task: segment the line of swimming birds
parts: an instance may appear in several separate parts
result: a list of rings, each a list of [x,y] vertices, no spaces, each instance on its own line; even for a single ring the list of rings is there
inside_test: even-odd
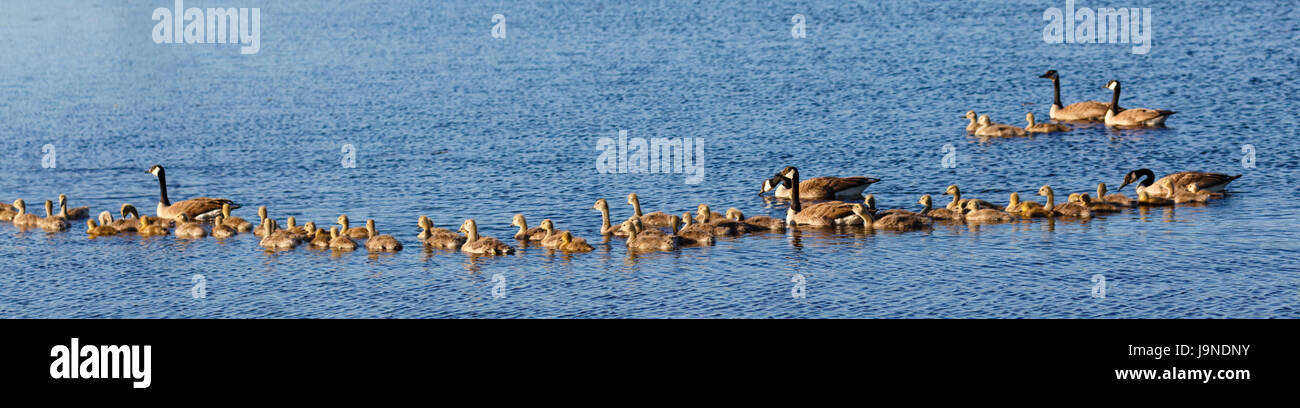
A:
[[[1121,108],[1119,102],[1121,87],[1119,81],[1111,80],[1102,88],[1112,90],[1111,102],[1085,101],[1074,103],[1067,106],[1062,105],[1060,90],[1060,77],[1056,70],[1050,70],[1039,77],[1053,80],[1054,99],[1049,112],[1050,119],[1065,122],[1091,122],[1102,121],[1107,127],[1124,128],[1162,127],[1168,117],[1176,113],[1175,111],[1141,108]],[[1056,123],[1037,123],[1032,112],[1026,113],[1027,126],[1023,128],[1011,125],[992,122],[988,115],[979,115],[972,109],[962,117],[969,120],[966,131],[977,136],[989,138],[1018,137],[1026,136],[1031,133],[1051,133],[1071,131],[1071,127]]]
[[[1037,191],[1047,202],[1021,201],[1017,192],[1010,193],[1009,204],[1003,207],[981,199],[963,198],[959,187],[951,184],[944,193],[953,197],[946,207],[934,208],[930,194],[920,196],[920,213],[903,209],[877,210],[874,195],[862,195],[868,186],[881,180],[864,176],[800,178],[798,169],[790,165],[763,182],[759,195],[775,190],[775,197],[791,200],[785,219],[763,216],[746,217],[739,209],[729,208],[724,215],[713,212],[707,204],[698,204],[695,217],[688,212],[680,216],[661,212],[643,213],[637,194],[633,193],[626,198],[634,214],[622,223],[612,225],[608,201],[599,198],[591,208],[601,212],[601,236],[623,238],[630,251],[671,251],[684,246],[713,246],[716,237],[767,231],[783,231],[788,227],[802,226],[811,227],[860,226],[868,230],[914,231],[928,229],[933,222],[995,223],[1046,217],[1088,218],[1098,214],[1117,212],[1124,207],[1161,206],[1204,201],[1223,196],[1227,184],[1241,176],[1202,172],[1177,172],[1157,179],[1149,168],[1128,172],[1119,190],[1136,183],[1137,199],[1131,199],[1121,194],[1107,194],[1105,183],[1098,183],[1096,200],[1086,193],[1071,193],[1066,203],[1056,204],[1054,190],[1046,184]],[[391,235],[377,234],[374,219],[368,219],[363,227],[350,227],[348,216],[342,213],[328,231],[309,221],[300,227],[290,215],[282,229],[263,206],[258,209],[260,224],[254,228],[249,221],[231,215],[231,210],[241,207],[228,199],[200,197],[173,203],[168,199],[164,167],[155,164],[148,171],[158,179],[161,196],[154,216],[141,216],[131,203],[121,205],[122,219],[114,220],[110,212],[102,211],[96,219],[89,218],[89,207],[68,208],[66,195],[59,195],[59,214],[53,214],[53,201],[45,201],[46,218],[29,213],[23,200],[18,198],[12,206],[0,205],[0,219],[24,229],[38,227],[51,232],[69,231],[71,220],[85,219],[89,238],[131,233],[146,236],[174,235],[184,239],[223,238],[253,231],[264,248],[271,251],[290,250],[305,244],[313,248],[352,252],[360,246],[354,239],[365,239],[364,246],[370,252],[393,252],[403,250],[403,244]],[[513,255],[515,248],[495,238],[480,236],[474,219],[465,220],[457,232],[435,227],[430,218],[421,214],[416,221],[422,232],[416,237],[425,249],[457,250],[471,255]],[[593,247],[567,230],[557,230],[550,219],[543,220],[539,227],[529,228],[524,215],[515,214],[511,225],[519,228],[515,240],[565,252],[589,252]],[[862,203],[840,201],[836,198],[864,198]],[[829,200],[804,206],[803,200]]]

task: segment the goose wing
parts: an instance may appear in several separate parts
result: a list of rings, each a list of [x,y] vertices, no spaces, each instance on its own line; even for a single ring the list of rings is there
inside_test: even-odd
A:
[[[1063,114],[1068,117],[1081,118],[1101,118],[1105,116],[1106,111],[1109,107],[1109,103],[1094,101],[1083,101],[1074,103],[1059,109],[1058,113]]]
[[[1195,172],[1188,171],[1175,173],[1166,176],[1154,184],[1159,184],[1160,181],[1169,180],[1177,191],[1184,191],[1190,185],[1195,184],[1200,190],[1211,191],[1222,191],[1225,186],[1232,181],[1242,176],[1240,175],[1231,176],[1220,173]]]
[[[800,182],[801,197],[810,195],[818,197],[828,197],[836,195],[838,192],[856,189],[860,191],[870,185],[879,181],[878,179],[862,176],[854,176],[850,177],[818,177],[805,180]]]
[[[1122,123],[1144,123],[1162,116],[1172,115],[1176,112],[1165,110],[1157,110],[1142,108],[1134,108],[1125,110],[1114,116],[1114,121]]]
[[[168,208],[175,214],[183,213],[192,218],[196,219],[200,219],[199,215],[204,215],[211,214],[220,213],[224,204],[229,204],[232,209],[241,207],[228,199],[218,198],[199,197],[174,203]]]

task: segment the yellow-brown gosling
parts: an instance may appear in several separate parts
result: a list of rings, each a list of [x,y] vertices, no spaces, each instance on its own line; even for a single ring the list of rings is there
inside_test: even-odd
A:
[[[40,219],[37,225],[44,230],[48,232],[58,232],[65,231],[71,227],[68,221],[62,217],[53,214],[53,202],[49,200],[45,200],[46,217]]]
[[[1103,87],[1113,91],[1110,107],[1105,114],[1104,121],[1107,127],[1156,127],[1163,126],[1167,118],[1177,112],[1166,110],[1157,110],[1142,108],[1129,108],[1119,111],[1119,101],[1121,89],[1120,83],[1116,80],[1111,80]]]
[[[1031,111],[1030,113],[1026,113],[1026,117],[1027,125],[1025,130],[1030,133],[1044,133],[1067,132],[1073,129],[1065,125],[1050,123],[1035,123],[1035,117]]]
[[[465,253],[475,255],[507,255],[515,253],[515,249],[495,238],[489,237],[483,237],[479,235],[476,222],[472,219],[466,219],[458,230],[466,235],[466,240],[465,244],[461,246],[460,250]]]
[[[1206,203],[1214,194],[1210,192],[1200,190],[1196,184],[1191,184],[1187,186],[1185,191],[1175,190],[1172,195],[1172,199],[1176,204],[1191,203]]]
[[[293,215],[286,218],[286,225],[284,229],[285,233],[289,234],[300,241],[304,241],[308,240],[311,230],[303,226],[298,226],[296,223],[296,219]],[[314,226],[314,222],[310,225]]]
[[[946,207],[951,210],[961,211],[961,210],[965,209],[968,202],[976,202],[978,209],[995,209],[999,207],[987,201],[976,199],[965,199],[961,198],[961,192],[958,186],[954,184],[949,186],[944,193],[946,195],[951,195],[953,198]]]
[[[545,237],[546,231],[541,227],[528,228],[525,216],[521,213],[514,215],[512,221],[511,225],[519,228],[518,232],[514,235],[515,240],[528,241],[540,241]]]
[[[259,243],[260,246],[269,250],[287,250],[292,249],[299,245],[300,241],[293,239],[290,235],[282,233],[283,231],[276,229],[276,223],[263,223],[261,226],[263,237]]]
[[[539,226],[544,230],[543,239],[539,241],[541,245],[546,248],[556,249],[562,242],[560,237],[564,231],[555,229],[553,221],[549,219],[544,219]]]
[[[66,194],[60,194],[58,197],[58,202],[60,209],[60,215],[67,220],[80,220],[89,218],[89,207],[87,206],[72,208],[71,209],[67,207],[67,198]]]
[[[232,208],[239,208],[239,204],[234,204],[230,199],[201,197],[172,203],[168,198],[165,171],[161,165],[154,165],[147,171],[158,179],[160,190],[160,197],[156,212],[157,217],[168,219],[174,219],[177,214],[185,214],[192,220],[207,220],[221,214],[221,210],[224,204],[230,204]]]
[[[152,218],[146,217],[141,217],[139,220],[138,234],[142,236],[160,236],[169,235],[170,231],[161,225],[153,224]]]
[[[97,225],[96,221],[92,219],[86,219],[87,229],[87,234],[92,237],[103,236],[109,236],[118,234],[118,230],[110,226]]]
[[[222,215],[224,225],[234,229],[235,230],[240,233],[252,231],[253,227],[252,224],[243,218],[231,216],[231,207],[230,203],[222,203]]]
[[[349,227],[349,220],[346,214],[341,214],[338,218],[337,223],[341,226],[340,230],[340,234],[355,239],[368,239],[368,231],[363,227]]]
[[[1106,213],[1113,213],[1120,212],[1120,208],[1107,202],[1094,201],[1089,194],[1085,193],[1078,194],[1078,200],[1076,202],[1081,204],[1088,208],[1093,214]]]
[[[953,221],[962,221],[964,218],[962,211],[945,208],[933,208],[932,203],[932,197],[927,194],[922,196],[917,202],[923,206],[923,208],[919,215],[933,219]]]
[[[136,232],[140,226],[140,218],[136,208],[129,204],[123,204],[120,208],[120,214],[122,215],[122,219],[113,221],[111,226],[121,232]]]
[[[630,193],[627,198],[628,204],[632,206],[634,211],[634,215],[641,219],[643,225],[651,227],[671,227],[671,215],[658,211],[647,214],[643,214],[637,193]]]
[[[735,236],[740,235],[749,231],[748,226],[743,223],[729,219],[710,210],[708,204],[700,204],[697,208],[697,220],[701,226],[712,229],[715,235],[724,236]]]
[[[631,251],[637,252],[642,251],[671,251],[677,248],[676,240],[670,236],[665,234],[656,234],[644,233],[643,227],[638,218],[631,218],[626,222],[622,223],[621,227],[627,234],[628,238],[626,241],[627,248]]]
[[[969,200],[966,204],[966,212],[963,219],[968,223],[995,223],[1015,221],[1019,217],[999,209],[979,208],[977,203]]]
[[[963,118],[970,120],[965,130],[968,133],[974,133],[978,129],[979,125],[977,121],[978,117],[977,113],[973,110],[969,110],[963,116]]]
[[[195,222],[191,222],[189,216],[184,213],[179,213],[175,215],[176,224],[175,231],[175,237],[182,238],[196,239],[208,236],[208,233],[201,223]]]
[[[626,237],[627,235],[626,231],[621,228],[621,224],[616,225],[612,225],[610,219],[610,212],[608,204],[605,199],[598,199],[595,203],[592,208],[601,212],[602,218],[602,223],[600,231],[601,235],[612,235],[622,237]]]
[[[780,231],[785,229],[786,225],[782,220],[767,216],[754,216],[746,218],[741,210],[734,208],[729,208],[726,212],[726,217],[734,221],[742,223],[746,225],[748,231]]]
[[[237,231],[233,228],[224,223],[225,220],[223,216],[219,216],[214,219],[211,234],[214,238],[225,238],[233,236],[237,234]]]
[[[1105,115],[1110,105],[1099,101],[1084,101],[1071,104],[1067,106],[1063,106],[1060,94],[1060,85],[1059,74],[1054,70],[1050,70],[1039,77],[1053,80],[1054,98],[1049,113],[1050,119],[1066,121],[1099,121],[1104,120]]]
[[[873,194],[869,194],[864,197],[864,203],[867,213],[871,214],[874,217],[882,217],[895,214],[904,215],[919,216],[919,214],[908,210],[899,208],[884,210],[877,210],[875,198]]]
[[[353,240],[346,236],[340,235],[339,230],[337,226],[331,226],[330,235],[329,248],[333,250],[346,251],[351,251],[356,249],[357,245]]]
[[[975,133],[977,136],[986,137],[1018,137],[1027,135],[1025,129],[1006,124],[992,123],[987,115],[980,115],[978,122],[979,126]]]
[[[1041,208],[1043,204],[1033,201],[1021,201],[1018,192],[1011,192],[1009,198],[1009,202],[1008,206],[1004,208],[1004,211],[1011,213],[1020,213],[1028,209],[1038,207],[1036,208]]]
[[[260,221],[254,231],[254,236],[265,238],[267,229],[265,227],[268,225],[273,225],[276,227],[271,230],[278,229],[278,225],[274,219],[269,218],[268,212],[266,206],[259,206],[258,211],[258,215]]]
[[[330,233],[322,228],[314,228],[313,231],[311,240],[309,242],[310,247],[318,249],[325,249],[329,247],[332,237]]]
[[[1175,204],[1173,200],[1168,199],[1161,197],[1152,196],[1147,191],[1139,189],[1138,192],[1138,204],[1141,206],[1171,206]]]
[[[700,224],[693,224],[691,215],[688,213],[683,213],[682,217],[677,218],[681,224],[680,228],[676,226],[673,229],[673,234],[679,238],[677,240],[679,245],[690,246],[709,246],[714,245],[716,240],[714,235],[712,229]]]
[[[558,249],[564,252],[588,252],[593,250],[594,248],[588,244],[585,239],[573,237],[569,231],[564,231],[561,235],[562,244],[560,245]]]
[[[430,218],[426,216],[420,216],[417,221],[418,226],[423,230],[418,237],[425,247],[441,249],[458,250],[465,243],[465,237],[449,230],[435,227]],[[544,232],[537,235],[544,235]]]
[[[375,223],[373,219],[368,219],[366,223],[366,228],[369,237],[365,244],[368,251],[399,251],[403,249],[403,245],[394,237],[390,235],[381,235],[376,232]]]
[[[851,208],[854,214],[860,218],[864,227],[869,230],[876,230],[911,231],[923,229],[930,224],[930,219],[925,217],[915,215],[895,213],[886,215],[879,219],[877,219],[870,213],[866,211],[866,207],[861,204],[854,203]]]
[[[1097,198],[1093,201],[1100,202],[1105,202],[1120,207],[1136,207],[1136,200],[1127,197],[1122,194],[1107,194],[1107,187],[1105,183],[1098,183],[1097,192]]]
[[[1044,185],[1038,190],[1038,195],[1047,197],[1047,200],[1044,209],[1054,216],[1089,218],[1092,216],[1091,211],[1086,207],[1081,204],[1067,202],[1060,205],[1056,205],[1054,199],[1054,192],[1049,185]]]
[[[12,222],[19,213],[17,206],[17,199],[14,205],[8,205],[4,208],[0,208],[0,221]]]

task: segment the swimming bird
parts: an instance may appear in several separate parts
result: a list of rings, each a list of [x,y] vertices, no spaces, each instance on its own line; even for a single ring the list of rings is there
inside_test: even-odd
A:
[[[296,217],[290,215],[286,220],[286,225],[283,231],[288,234],[292,235],[296,239],[300,241],[306,241],[308,237],[310,230],[302,226],[298,226],[296,223]]]
[[[431,248],[457,250],[465,243],[465,237],[449,230],[435,227],[430,218],[426,216],[420,216],[417,221],[418,226],[423,230],[418,237],[425,246]],[[544,235],[544,231],[536,234],[540,237]]]
[[[165,171],[161,165],[154,165],[147,171],[159,180],[160,197],[156,212],[157,217],[168,219],[174,219],[177,214],[184,214],[194,220],[207,220],[221,214],[223,204],[230,204],[232,209],[241,207],[228,199],[201,197],[172,203],[168,198]]]
[[[976,136],[987,137],[1016,137],[1025,136],[1029,133],[1024,129],[1010,125],[991,122],[989,115],[981,115],[977,123],[979,126],[975,132]]]
[[[1043,208],[1053,216],[1088,218],[1092,216],[1091,211],[1086,207],[1081,204],[1068,202],[1056,205],[1054,201],[1054,190],[1048,185],[1044,185],[1039,190],[1037,194],[1041,196],[1045,196],[1048,200]]]
[[[258,210],[259,222],[254,231],[254,235],[260,237],[265,237],[266,231],[265,226],[268,224],[274,224],[277,222],[273,219],[269,218],[266,206],[259,206]],[[278,225],[276,225],[277,229]]]
[[[1060,83],[1059,74],[1054,70],[1050,70],[1039,77],[1052,79],[1054,94],[1054,99],[1049,112],[1049,118],[1054,120],[1069,121],[1099,121],[1103,120],[1110,105],[1099,101],[1087,101],[1077,102],[1063,107],[1060,92]]]
[[[353,239],[369,239],[369,232],[363,227],[349,227],[349,220],[346,214],[342,214],[337,218],[337,223],[341,226],[339,234],[347,236]]]
[[[0,221],[4,221],[11,222],[19,213],[17,207],[13,205],[5,204],[0,209]]]
[[[309,243],[309,247],[320,249],[326,249],[329,247],[332,237],[329,232],[321,228],[314,228]]]
[[[851,207],[852,212],[861,219],[863,227],[869,230],[882,229],[880,230],[911,231],[918,230],[926,228],[931,222],[930,218],[909,214],[888,214],[877,220],[871,213],[867,212],[865,206],[861,204],[854,203]]]
[[[224,220],[224,225],[225,225],[233,229],[237,232],[247,232],[251,231],[253,227],[249,221],[239,217],[235,217],[231,215],[231,207],[230,203],[223,203],[221,213]]]
[[[706,204],[699,204],[697,207],[697,214],[696,219],[702,227],[712,229],[715,235],[728,236],[734,236],[749,232],[747,224],[732,220],[724,216],[720,216],[715,212],[711,211],[710,207]]]
[[[330,233],[330,240],[328,245],[330,249],[341,251],[351,251],[356,249],[357,245],[353,240],[346,236],[340,234],[338,226],[331,226]]]
[[[1110,203],[1110,204],[1121,207],[1136,207],[1136,200],[1128,198],[1122,194],[1107,194],[1107,187],[1105,183],[1098,183],[1097,192],[1097,199],[1093,201]]]
[[[1021,201],[1018,192],[1012,192],[1009,196],[1009,202],[1008,206],[1004,208],[1004,211],[1011,213],[1020,213],[1030,208],[1036,207],[1041,208],[1043,204],[1033,201]]]
[[[982,210],[975,201],[968,201],[965,206],[964,220],[968,223],[990,223],[1009,222],[1017,220],[1017,217],[1010,213],[997,209],[983,208]]]
[[[197,239],[207,237],[208,233],[201,223],[195,222],[191,222],[187,214],[182,212],[175,215],[176,226],[174,233],[176,237],[181,238]]]
[[[658,234],[646,233],[643,226],[638,218],[630,218],[628,221],[621,224],[621,228],[627,235],[626,245],[629,250],[634,252],[651,251],[672,251],[678,247],[676,240],[670,236],[661,232]]]
[[[873,194],[869,194],[864,197],[863,203],[865,206],[866,212],[870,213],[873,217],[881,217],[893,214],[908,215],[915,215],[919,216],[919,214],[911,211],[899,208],[884,210],[878,210],[876,206],[876,201]]]
[[[838,177],[823,176],[799,181],[799,194],[801,199],[812,200],[819,200],[841,198],[860,198],[865,189],[881,180],[864,176]],[[777,198],[790,199],[793,190],[774,179],[769,179],[764,181],[759,194],[761,195],[769,191],[775,190],[774,194]],[[800,180],[799,171],[793,166],[787,166],[778,173],[782,176],[794,180]]]
[[[801,202],[800,184],[797,171],[791,174],[796,178],[789,178],[781,174],[776,175],[773,179],[779,181],[768,180],[772,183],[781,183],[793,190],[791,205],[787,208],[786,224],[802,225],[818,227],[861,224],[862,220],[853,214],[851,204],[840,201],[830,201],[817,203],[804,207]]]
[[[1163,126],[1167,118],[1177,112],[1166,110],[1157,110],[1142,108],[1133,108],[1118,110],[1121,86],[1117,80],[1111,80],[1103,87],[1112,90],[1111,108],[1106,111],[1104,119],[1106,127],[1156,127]]]
[[[58,232],[65,231],[70,228],[70,224],[65,218],[53,214],[53,202],[47,199],[45,202],[46,217],[42,218],[38,221],[37,226],[48,232]]]
[[[76,220],[87,219],[89,216],[89,207],[87,206],[78,207],[69,209],[67,206],[67,198],[66,194],[60,194],[58,197],[58,203],[60,207],[60,216],[67,220]]]
[[[588,252],[593,250],[594,248],[588,244],[585,239],[573,237],[569,231],[565,231],[561,233],[561,238],[562,244],[556,249],[558,249],[564,252]]]
[[[963,118],[970,120],[965,130],[968,133],[974,133],[980,126],[977,121],[978,117],[976,111],[972,110],[968,110],[963,116]]]
[[[118,230],[110,226],[105,226],[97,225],[95,220],[87,218],[86,220],[87,228],[87,234],[93,237],[102,236],[109,236],[118,234]]]
[[[601,212],[602,218],[602,223],[600,231],[602,235],[610,235],[622,237],[626,237],[627,235],[626,231],[621,228],[621,224],[615,225],[611,225],[610,216],[610,212],[608,204],[605,199],[598,199],[595,203],[592,208]]]
[[[124,203],[120,208],[120,213],[123,219],[112,221],[111,226],[121,233],[126,232],[136,232],[140,227],[140,217],[137,210],[130,204]]]
[[[923,207],[919,215],[933,219],[953,221],[962,221],[964,216],[962,211],[946,208],[932,208],[932,197],[927,194],[920,197],[918,201]]]
[[[11,221],[15,226],[27,228],[32,227],[37,227],[41,221],[41,217],[35,215],[28,212],[26,206],[25,201],[21,199],[16,199],[13,205],[17,209],[17,213]]]
[[[680,246],[706,246],[715,245],[716,239],[712,229],[697,223],[692,223],[692,218],[688,211],[680,217],[676,219],[681,223],[681,227],[675,225],[673,229],[673,235],[678,237],[677,241]]]
[[[627,198],[627,202],[633,207],[634,215],[641,219],[643,225],[651,227],[671,227],[671,215],[661,212],[654,212],[647,214],[643,214],[639,200],[639,198],[636,193],[630,193]]]
[[[169,235],[170,231],[165,227],[153,223],[153,218],[147,217],[141,217],[139,220],[138,234],[142,236],[158,236]]]
[[[750,232],[761,231],[779,231],[784,230],[786,226],[784,221],[770,216],[754,216],[746,218],[741,210],[734,208],[728,208],[725,214],[727,218],[746,225],[746,230]]]
[[[235,229],[224,223],[224,216],[217,216],[214,220],[211,232],[211,235],[215,238],[225,238],[233,236],[238,233]]]
[[[263,237],[259,243],[260,246],[269,250],[289,250],[295,248],[302,242],[293,238],[289,234],[285,234],[282,230],[277,230],[277,225],[273,222],[269,223],[263,223],[260,227],[263,233]]]
[[[1119,190],[1130,184],[1137,183],[1138,190],[1147,190],[1154,197],[1168,198],[1174,190],[1186,190],[1189,185],[1193,184],[1197,185],[1198,189],[1210,192],[1224,192],[1228,184],[1243,175],[1230,176],[1226,174],[1188,171],[1173,173],[1156,180],[1153,171],[1144,168],[1128,172],[1124,177],[1124,181]]]
[[[952,183],[945,191],[944,195],[951,195],[953,198],[946,207],[951,210],[962,211],[968,202],[975,202],[978,209],[996,209],[1000,207],[984,200],[974,199],[965,199],[961,198],[961,192],[958,186]]]
[[[1073,130],[1070,127],[1063,125],[1051,123],[1036,123],[1034,113],[1026,113],[1026,117],[1027,125],[1025,129],[1027,132],[1034,133],[1043,133],[1066,132]]]
[[[1163,197],[1153,196],[1145,190],[1138,190],[1138,197],[1137,201],[1140,206],[1171,206],[1175,204],[1174,201]]]
[[[514,248],[501,242],[501,241],[491,237],[482,237],[479,235],[476,222],[472,219],[466,219],[458,230],[466,235],[466,243],[459,248],[463,252],[474,255],[509,255],[515,252]]]
[[[518,232],[514,235],[515,240],[528,241],[540,241],[545,237],[546,231],[541,227],[528,228],[525,216],[521,213],[513,215],[512,225],[519,228]]]
[[[1113,204],[1102,201],[1094,201],[1089,194],[1084,193],[1079,194],[1076,202],[1088,208],[1093,214],[1108,213],[1113,213],[1120,212],[1120,208]]]
[[[368,234],[368,238],[365,244],[368,251],[377,252],[393,252],[402,250],[403,246],[396,238],[390,235],[381,235],[376,232],[375,223],[373,219],[366,220],[366,229]]]

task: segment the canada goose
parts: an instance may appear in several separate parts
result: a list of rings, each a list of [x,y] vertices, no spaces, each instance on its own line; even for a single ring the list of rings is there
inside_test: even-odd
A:
[[[266,230],[265,226],[269,224],[276,225],[276,229],[278,229],[278,223],[273,219],[269,218],[267,208],[264,206],[259,206],[258,211],[258,215],[260,221],[254,231],[255,236],[264,238],[267,230]]]
[[[1070,127],[1063,125],[1051,123],[1036,123],[1034,114],[1030,112],[1026,114],[1027,125],[1025,130],[1030,133],[1043,133],[1066,132],[1073,130]]]
[[[617,225],[611,225],[610,218],[610,212],[608,204],[605,199],[598,199],[595,203],[592,208],[602,213],[602,225],[600,231],[602,235],[612,235],[622,237],[626,237],[627,233],[621,228],[621,224]]]
[[[980,209],[997,209],[997,206],[984,200],[974,199],[961,199],[961,192],[958,186],[952,183],[945,191],[944,195],[951,195],[953,198],[946,207],[947,209],[959,211],[965,209],[968,202],[975,202],[979,210]]]
[[[968,223],[989,223],[1008,222],[1015,221],[1017,217],[1007,212],[997,209],[983,208],[982,210],[975,201],[969,201],[965,204],[965,208],[964,220]]]
[[[1216,194],[1206,191],[1200,190],[1196,184],[1189,184],[1185,191],[1175,190],[1172,196],[1172,198],[1176,204],[1191,203],[1205,203]]]
[[[1026,130],[1021,128],[1006,124],[992,123],[988,115],[981,115],[977,123],[980,125],[975,132],[976,136],[987,137],[1018,137],[1027,135]]]
[[[309,242],[310,247],[320,249],[325,249],[329,247],[332,237],[329,232],[321,228],[314,228],[311,239]]]
[[[61,210],[59,215],[68,220],[80,220],[89,218],[89,207],[87,206],[78,207],[69,209],[67,206],[67,198],[66,194],[60,194],[58,197],[58,203]]]
[[[369,232],[363,227],[355,227],[349,228],[349,220],[346,214],[342,214],[337,218],[337,223],[341,226],[339,234],[347,236],[353,239],[369,239]]]
[[[223,203],[221,213],[224,220],[224,225],[234,229],[236,231],[242,233],[251,231],[253,227],[250,222],[242,218],[231,216],[231,207],[230,203]],[[266,207],[260,207],[260,209],[264,209]]]
[[[373,219],[366,220],[366,229],[368,233],[368,238],[365,244],[367,250],[376,252],[383,251],[393,252],[394,251],[402,251],[403,245],[391,235],[381,235],[376,232],[375,223]]]
[[[160,190],[160,199],[155,213],[159,218],[172,219],[178,214],[185,214],[192,220],[207,220],[221,214],[223,204],[230,204],[232,209],[241,207],[228,199],[200,197],[174,203],[170,202],[167,192],[165,171],[161,165],[154,165],[147,171],[158,179]]]
[[[963,116],[963,118],[970,120],[966,128],[966,133],[974,133],[980,126],[977,121],[978,117],[976,112],[973,110],[969,110]]]
[[[923,229],[931,223],[930,219],[925,217],[907,214],[890,214],[877,219],[869,213],[863,205],[855,203],[851,207],[852,212],[861,219],[864,228],[871,230],[880,229],[884,230],[905,231],[911,231]]]
[[[177,238],[186,238],[195,239],[207,237],[208,233],[199,222],[191,222],[189,217],[185,212],[175,214],[176,225],[175,230],[175,234]]]
[[[934,219],[956,221],[962,221],[964,218],[962,211],[946,208],[932,208],[932,197],[927,194],[920,197],[918,203],[924,207],[918,215]]]
[[[688,246],[709,246],[714,245],[716,240],[712,229],[700,224],[692,223],[692,218],[688,211],[679,218],[682,227],[673,226],[673,235],[678,237],[678,244]],[[783,225],[785,224],[779,220],[775,220]]]
[[[633,207],[635,216],[639,217],[642,221],[643,225],[651,227],[668,227],[672,226],[671,215],[661,212],[654,212],[647,214],[643,214],[639,201],[639,197],[634,193],[630,193],[627,198],[627,202]]]
[[[1145,190],[1138,190],[1138,197],[1137,201],[1140,206],[1171,206],[1175,204],[1173,200],[1168,199],[1161,197],[1153,196]]]
[[[1143,108],[1130,108],[1119,111],[1118,107],[1121,89],[1120,83],[1116,80],[1111,80],[1103,87],[1112,90],[1111,108],[1106,111],[1104,117],[1105,125],[1109,127],[1154,127],[1163,126],[1167,118],[1177,112],[1166,110],[1155,110]]]
[[[465,244],[461,246],[460,250],[466,253],[476,255],[509,255],[515,252],[514,248],[501,242],[495,238],[479,236],[476,222],[472,219],[466,219],[458,230],[466,235],[466,240]]]
[[[46,217],[39,219],[38,224],[39,227],[48,232],[58,232],[65,231],[71,227],[68,221],[62,217],[53,214],[53,202],[47,199],[45,202]]]
[[[670,236],[662,233],[658,234],[644,233],[643,226],[638,218],[631,218],[626,222],[622,223],[621,229],[625,231],[627,235],[626,245],[629,250],[634,252],[643,251],[671,251],[677,248],[677,241]]]
[[[732,220],[724,216],[720,216],[715,212],[711,211],[707,204],[699,204],[697,208],[697,220],[702,227],[712,229],[715,235],[734,236],[749,232],[749,228],[746,224]]]
[[[1047,202],[1044,209],[1054,216],[1076,217],[1085,218],[1090,218],[1092,214],[1090,210],[1081,204],[1068,202],[1056,205],[1054,201],[1054,192],[1049,185],[1043,185],[1036,194],[1047,197]]]
[[[1113,213],[1120,212],[1120,208],[1117,206],[1108,202],[1102,201],[1094,201],[1089,194],[1083,193],[1078,195],[1077,203],[1084,205],[1091,212],[1094,214],[1105,213]]]
[[[1128,172],[1124,177],[1124,181],[1119,190],[1130,184],[1136,182],[1139,190],[1147,190],[1151,196],[1167,198],[1175,190],[1186,190],[1189,185],[1194,184],[1201,190],[1211,192],[1223,192],[1228,184],[1243,175],[1230,176],[1220,173],[1197,172],[1189,171],[1173,173],[1156,180],[1153,171],[1144,168]]]
[[[110,226],[103,226],[97,225],[95,219],[86,219],[87,229],[87,234],[93,237],[100,236],[108,236],[115,235],[120,231]]]
[[[1052,80],[1054,92],[1054,99],[1049,112],[1049,118],[1054,120],[1071,121],[1098,121],[1103,120],[1110,105],[1097,101],[1089,101],[1077,102],[1067,106],[1062,106],[1060,91],[1060,82],[1058,73],[1054,70],[1049,70],[1039,78],[1048,78]]]
[[[465,242],[465,237],[449,230],[435,227],[430,218],[426,216],[420,216],[417,221],[418,226],[423,230],[418,237],[426,247],[442,249],[458,250]],[[536,234],[540,237],[544,235],[545,232]]]
[[[342,251],[351,251],[356,249],[357,245],[353,240],[346,236],[340,234],[337,226],[331,226],[330,233],[330,240],[328,245],[330,249]]]
[[[1097,197],[1094,201],[1107,203],[1121,207],[1136,207],[1136,200],[1131,199],[1121,194],[1107,194],[1107,187],[1105,183],[1098,183],[1097,192]]]
[[[541,245],[546,248],[557,249],[562,243],[561,236],[564,231],[555,229],[553,221],[549,219],[544,219],[541,223],[539,227],[544,230],[543,239],[539,241]]]
[[[524,215],[520,213],[514,215],[511,225],[519,228],[518,232],[514,235],[515,240],[528,241],[540,241],[545,237],[546,233],[544,229],[539,227],[529,228],[527,226],[526,220]]]
[[[861,218],[854,215],[850,204],[840,201],[831,201],[818,203],[803,207],[801,201],[800,184],[797,171],[792,173],[795,178],[789,178],[779,174],[773,179],[778,181],[768,180],[772,183],[781,183],[793,190],[791,204],[787,211],[786,224],[805,225],[819,227],[838,225],[862,224]]]
[[[579,238],[574,238],[569,231],[564,231],[561,235],[562,244],[557,249],[566,252],[588,252],[594,249],[591,245],[589,245],[585,239]]]
[[[1009,202],[1008,206],[1004,208],[1004,211],[1011,213],[1020,213],[1028,209],[1037,207],[1038,208],[1044,207],[1041,204],[1035,201],[1021,201],[1018,192],[1011,192],[1009,198]]]
[[[233,236],[237,234],[237,231],[224,222],[225,221],[224,216],[217,216],[214,220],[211,232],[211,235],[215,238],[225,238]]]
[[[22,227],[36,227],[41,221],[40,217],[27,212],[25,201],[21,199],[17,199],[14,203],[14,207],[17,208],[17,213],[12,220],[12,222],[15,226]]]
[[[120,208],[120,213],[123,218],[112,222],[111,226],[120,232],[136,232],[140,227],[140,217],[137,210],[130,204],[123,204]]]
[[[786,225],[782,220],[768,216],[754,216],[746,218],[741,210],[734,208],[729,208],[726,212],[726,217],[734,221],[743,223],[747,226],[746,231],[780,231],[785,229]]]
[[[158,236],[169,235],[170,231],[166,228],[160,225],[154,224],[151,218],[147,217],[141,217],[139,220],[138,234],[142,236]]]
[[[281,230],[277,230],[275,222],[269,222],[258,226],[262,229],[263,237],[259,243],[260,246],[269,250],[289,250],[294,248],[300,244],[300,241],[293,239],[290,235],[286,234]]]
[[[838,177],[823,176],[799,181],[800,199],[817,200],[843,198],[860,198],[864,189],[881,180],[864,176]],[[763,194],[774,189],[776,198],[790,199],[792,190],[774,179],[768,179],[764,183],[759,194]],[[798,169],[792,166],[788,166],[779,172],[780,175],[793,180],[800,180]]]

